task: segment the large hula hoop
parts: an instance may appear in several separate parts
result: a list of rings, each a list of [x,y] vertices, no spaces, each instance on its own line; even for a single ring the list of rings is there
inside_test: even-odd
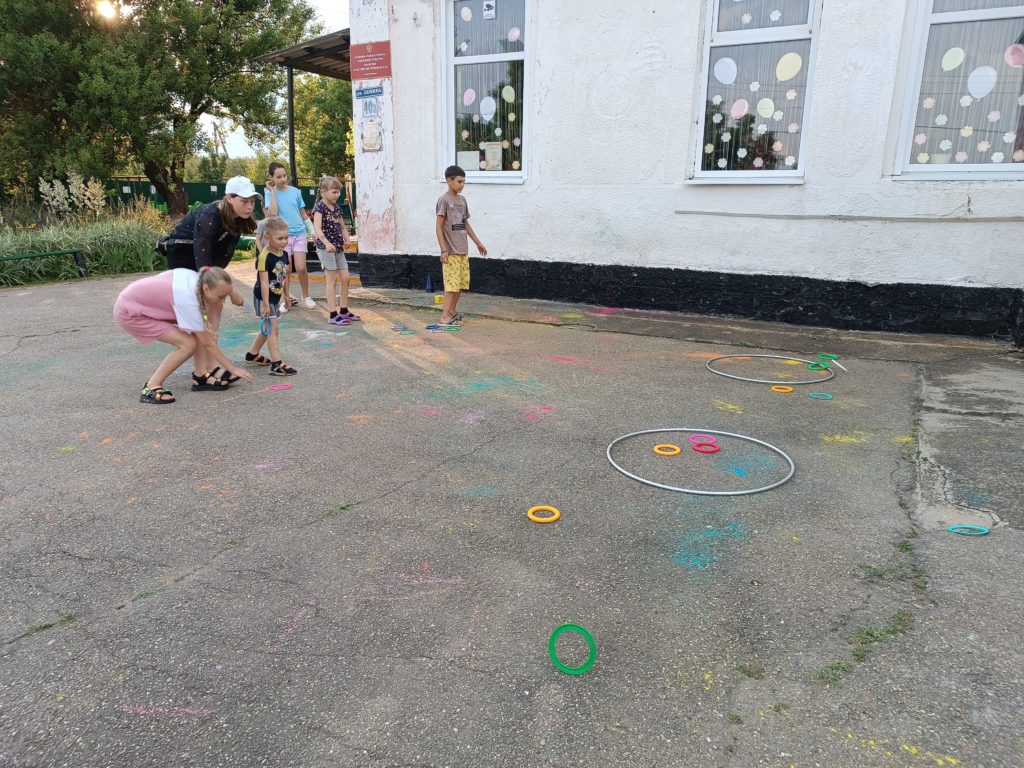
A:
[[[606,454],[609,461],[615,469],[627,476],[644,484],[672,491],[696,495],[717,496],[736,496],[753,494],[769,490],[781,486],[793,477],[795,473],[795,463],[784,451],[769,443],[747,436],[729,432],[680,427],[678,428],[662,428],[635,432],[624,435],[612,441],[608,446]],[[789,471],[784,478],[772,484],[755,489],[738,491],[710,491],[677,487],[651,481],[629,472],[619,465],[612,457],[612,450],[616,444],[626,439],[640,435],[659,433],[666,432],[696,432],[733,437],[763,446],[776,453],[784,459],[789,466]]]
[[[830,380],[835,377],[835,372],[829,369],[828,376],[811,380],[792,381],[774,380],[765,380],[739,376],[712,369],[712,363],[718,360],[730,358],[767,358],[787,360],[794,360],[812,365],[815,361],[792,357],[763,354],[750,354],[748,355],[724,355],[707,361],[706,366],[709,371],[718,375],[736,380],[758,383],[785,385],[815,384]]]

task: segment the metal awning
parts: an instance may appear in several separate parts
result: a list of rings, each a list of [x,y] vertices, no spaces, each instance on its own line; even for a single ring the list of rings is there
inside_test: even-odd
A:
[[[349,56],[350,30],[345,29],[258,57],[256,61],[276,64],[298,70],[344,80],[351,80]]]
[[[346,29],[258,57],[254,61],[276,64],[285,67],[287,71],[287,110],[290,177],[293,185],[297,185],[296,157],[294,134],[294,70],[350,81],[351,77],[349,49],[350,45],[350,29]]]

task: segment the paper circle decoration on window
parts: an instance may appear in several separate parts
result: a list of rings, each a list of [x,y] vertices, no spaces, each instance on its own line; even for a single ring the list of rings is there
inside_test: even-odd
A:
[[[771,21],[775,22],[780,20],[782,16],[782,12],[778,10],[774,10],[770,13],[769,17]]]
[[[723,100],[723,96],[717,94],[712,97],[711,101],[713,105],[717,106],[721,104]]]
[[[938,114],[935,118],[935,124],[940,127],[946,125],[948,121],[947,115],[943,114]]]
[[[783,149],[783,143],[777,140],[773,144],[772,148],[774,152],[781,152]]]
[[[735,81],[738,73],[737,64],[733,59],[726,57],[716,62],[714,66],[714,76],[721,84],[730,85]]]
[[[479,123],[481,118],[479,114],[474,114],[472,118],[473,122],[475,123]]]
[[[987,116],[988,122],[996,122],[1000,120],[1001,116],[1001,112],[997,110],[992,110]]]
[[[952,148],[952,141],[945,139],[940,142],[939,145],[940,150],[944,152],[949,152]]]
[[[764,165],[764,160],[760,157],[756,157],[753,161],[753,166],[756,168],[762,168]]]
[[[959,101],[960,105],[964,107],[970,106],[974,101],[973,97],[969,95],[964,95]]]
[[[752,14],[748,13],[741,14],[741,22],[744,24],[750,24],[753,18]]]
[[[745,115],[749,110],[749,103],[744,99],[738,99],[732,106],[730,110],[730,114],[733,119],[738,119]]]
[[[501,92],[501,96],[504,101],[510,103],[514,102],[516,93],[514,88],[510,85],[506,85]]]
[[[987,152],[991,147],[991,143],[986,140],[981,140],[977,145],[977,149],[981,152]]]
[[[996,70],[990,66],[983,66],[972,71],[968,78],[967,85],[969,93],[976,98],[981,99],[988,95],[994,88],[997,83],[998,77]]]
[[[748,153],[746,149],[741,147],[736,151],[737,158],[742,159],[746,158]]]
[[[502,134],[502,129],[500,128],[495,128],[494,131],[495,136],[500,137]]]
[[[922,100],[922,108],[929,110],[935,106],[936,102],[934,98],[929,96]]]
[[[494,116],[497,110],[497,104],[494,98],[489,96],[484,98],[480,101],[480,113],[481,117],[485,122],[489,122]]]
[[[712,117],[712,121],[714,124],[718,124],[722,122],[723,118],[723,116],[719,113],[715,113]]]
[[[768,131],[768,126],[762,123],[757,125],[756,129],[757,135],[765,135]]]
[[[1016,133],[1011,131],[1007,131],[1009,132],[1004,133],[1002,138],[1003,138],[1004,143],[1009,144],[1013,144],[1016,138]]]
[[[459,46],[459,50],[461,53],[465,53],[468,51],[469,45],[469,41],[464,41],[466,42],[462,42]]]
[[[726,131],[721,134],[721,140],[723,143],[727,143],[731,141],[732,136],[730,132]]]
[[[785,165],[790,168],[796,164],[796,158],[793,156],[787,156],[785,159]]]
[[[968,155],[965,151],[960,151],[956,153],[955,158],[956,162],[960,163],[964,163],[968,159]]]
[[[462,130],[461,135],[464,140],[469,138],[470,134],[468,130]]]
[[[924,145],[927,141],[927,135],[923,133],[919,133],[914,136],[913,140],[915,144],[919,146]]]
[[[507,38],[509,42],[516,42],[520,39],[521,35],[521,30],[517,27],[513,27],[509,29],[507,34]]]
[[[972,126],[965,126],[960,130],[960,135],[965,138],[970,138],[973,134],[974,130]]]
[[[775,111],[775,106],[773,101],[769,98],[764,98],[759,101],[757,105],[757,111],[760,116],[764,118],[771,118]]]
[[[479,164],[480,171],[481,170],[486,170],[486,162],[482,160]]]
[[[718,167],[721,169],[725,169],[727,166],[727,160],[724,158],[720,158],[717,162]]]
[[[1004,154],[1001,152],[995,152],[991,157],[991,161],[994,163],[1002,163],[1005,158]]]
[[[517,118],[516,113],[512,112],[509,112],[507,116],[507,120],[510,122],[515,122],[516,118]]]
[[[710,143],[709,143],[704,146],[704,153],[707,154],[712,154],[714,151],[714,145]]]
[[[777,122],[782,120],[784,116],[783,112],[781,111],[777,111],[772,115],[772,119]]]
[[[510,143],[508,140],[504,140],[503,139],[502,144],[503,149],[509,149],[510,147]]]
[[[1004,53],[1004,60],[1006,64],[1013,68],[1019,68],[1024,67],[1024,45],[1016,43],[1009,46]]]
[[[788,131],[790,134],[794,134],[798,132],[799,128],[799,124],[795,123],[791,123],[788,127]]]
[[[513,145],[516,147],[520,147],[522,142],[521,138],[517,137],[512,140]]]
[[[751,92],[756,92],[760,90],[760,84],[757,80],[750,83],[749,88]]]
[[[918,154],[916,159],[918,163],[924,164],[928,163],[930,159],[930,154],[923,152]]]
[[[941,68],[945,71],[952,71],[959,67],[965,59],[965,53],[963,49],[958,47],[954,47],[946,51],[941,60]]]
[[[1024,149],[1018,149],[1013,153],[1012,157],[1015,162],[1020,162],[1024,161]]]
[[[465,106],[470,106],[475,102],[476,98],[476,94],[474,89],[470,88],[464,92],[463,97],[463,102]]]
[[[460,12],[461,19],[467,22],[472,21],[473,15],[471,8],[467,6],[462,8]]]
[[[519,170],[521,166],[520,161],[516,160],[512,162],[512,168],[515,170]]]
[[[786,96],[787,100],[792,101],[796,99],[798,95],[797,91],[795,89],[791,89],[787,91]]]
[[[778,62],[776,68],[776,78],[781,82],[785,82],[792,79],[801,71],[803,63],[802,58],[798,53],[790,52],[781,57]]]

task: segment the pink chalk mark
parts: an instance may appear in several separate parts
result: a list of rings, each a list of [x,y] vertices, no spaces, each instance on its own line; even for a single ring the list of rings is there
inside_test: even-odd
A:
[[[596,314],[607,315],[616,314],[622,310],[616,308],[606,307],[602,307],[595,310]]]
[[[469,426],[478,426],[486,417],[486,412],[482,411],[473,411],[465,416],[462,420],[463,423]]]
[[[549,413],[555,410],[554,406],[545,405],[521,414],[521,418],[522,418],[529,423],[535,423],[540,420],[543,414]]]
[[[288,625],[276,639],[272,645],[258,658],[253,661],[243,670],[243,674],[249,673],[259,666],[268,656],[277,652],[283,645],[289,636],[295,632],[305,616],[314,610],[315,606],[315,602],[309,602],[302,605],[292,618]]]
[[[202,716],[214,714],[215,710],[205,708],[191,707],[164,707],[158,706],[154,707],[140,706],[122,706],[121,710],[127,713],[143,716],[161,715],[166,714],[173,715],[196,716]]]
[[[572,363],[576,363],[581,362],[574,358],[569,356],[559,355],[555,355],[551,357],[552,360],[557,362]]]
[[[416,410],[421,415],[434,417],[440,415],[440,410],[436,408],[427,407]]]

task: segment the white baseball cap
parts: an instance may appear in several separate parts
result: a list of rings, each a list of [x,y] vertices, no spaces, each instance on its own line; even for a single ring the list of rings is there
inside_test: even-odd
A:
[[[225,193],[228,195],[235,195],[244,198],[261,197],[248,177],[240,176],[235,176],[227,181],[225,187]]]

